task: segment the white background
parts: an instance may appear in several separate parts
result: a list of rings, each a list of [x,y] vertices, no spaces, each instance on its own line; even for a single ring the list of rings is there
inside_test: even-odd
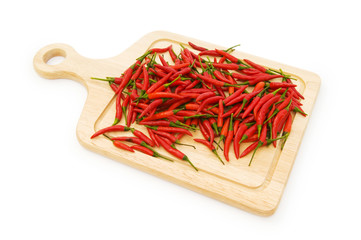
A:
[[[248,239],[306,239],[326,238],[361,239],[360,220],[361,209],[360,184],[361,158],[359,154],[360,144],[360,93],[361,87],[360,60],[361,50],[359,1],[158,1],[33,1],[5,1],[1,6],[0,23],[1,27],[0,62],[1,73],[0,104],[0,239]],[[211,199],[89,151],[78,143],[75,132],[77,122],[87,95],[86,89],[79,83],[69,80],[46,80],[37,75],[33,69],[32,58],[39,49],[48,44],[59,42],[71,45],[83,56],[91,58],[107,58],[120,53],[144,35],[154,30],[165,30],[224,46],[240,45],[239,50],[317,73],[322,80],[320,91],[279,208],[272,217],[259,217]]]

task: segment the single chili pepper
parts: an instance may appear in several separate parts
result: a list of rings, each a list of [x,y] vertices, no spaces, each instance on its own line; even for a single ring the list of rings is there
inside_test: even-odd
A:
[[[165,48],[153,48],[149,50],[151,53],[151,54],[158,53],[164,53],[168,51],[170,50],[168,49],[172,46],[169,46]]]
[[[162,137],[155,135],[160,144],[165,150],[174,156],[182,160],[187,161],[197,172],[198,170],[189,159],[186,155],[177,149],[174,148],[165,141]]]
[[[149,121],[154,120],[165,118],[166,118],[173,115],[182,110],[183,109],[173,109],[175,110],[170,110],[158,113],[152,116],[144,118],[141,122]]]
[[[171,58],[172,58],[172,59],[175,64],[177,57],[174,52],[172,47],[171,46],[168,50],[169,53]]]
[[[246,69],[242,69],[241,72],[247,75],[252,75],[261,73],[260,72],[260,71],[254,68],[248,68]]]
[[[118,124],[122,117],[121,99],[121,93],[117,95],[116,100],[116,111],[115,118],[113,124],[114,125]]]
[[[258,145],[259,141],[257,141],[255,142],[250,145],[243,151],[239,157],[241,158],[247,155],[255,149]]]
[[[252,60],[244,59],[243,59],[246,63],[255,69],[259,70],[260,71],[265,73],[266,71],[267,73],[267,69],[264,67],[251,61]]]
[[[138,118],[141,118],[146,114],[156,108],[165,101],[163,100],[165,99],[156,99],[147,106]]]
[[[187,43],[194,49],[200,51],[205,51],[209,49],[199,46],[198,46],[190,42]]]
[[[269,88],[271,89],[286,88],[296,87],[297,85],[291,83],[279,82],[270,82],[269,84]]]
[[[221,130],[220,136],[219,143],[223,141],[227,136],[230,123],[230,120],[232,119],[228,118],[227,118]]]
[[[217,121],[217,125],[218,127],[222,127],[223,123],[223,118],[222,116],[224,112],[224,107],[223,100],[221,99],[219,99],[219,104],[218,102],[219,110]]]
[[[239,125],[241,121],[240,119],[236,119],[234,122],[233,127],[234,131],[234,135],[238,129]]]
[[[181,69],[189,66],[189,63],[181,63],[177,64],[168,66],[174,69]]]
[[[241,60],[226,52],[218,49],[215,49],[216,52],[220,55],[225,57],[232,62],[235,63],[239,64],[243,62]]]
[[[253,80],[249,80],[249,85],[254,85],[258,83],[259,82],[263,81],[267,81],[277,78],[281,78],[284,76],[280,75],[274,75],[262,74],[258,74],[258,76],[257,74]]]
[[[193,136],[191,132],[188,130],[183,128],[177,127],[172,127],[156,126],[152,126],[146,125],[146,127],[151,128],[151,129],[165,132],[179,133],[183,133],[189,135],[189,136]]]
[[[120,148],[131,152],[135,152],[134,151],[132,148],[125,144],[119,141],[113,141],[113,145],[117,147],[118,148]]]
[[[204,139],[198,139],[197,138],[193,139],[193,140],[206,146],[207,147],[213,152],[223,165],[224,165],[224,163],[218,154],[215,147],[209,142]]]
[[[131,128],[121,125],[114,125],[112,126],[106,127],[102,129],[101,129],[94,133],[91,137],[91,139],[96,137],[100,135],[108,132],[121,131],[129,131],[130,129]]]
[[[216,56],[214,57],[222,56],[214,50],[205,50],[200,52],[199,51],[198,56],[202,56],[206,55],[211,56]]]
[[[201,82],[199,80],[195,80],[187,86],[186,87],[185,89],[188,90],[193,88],[198,84]]]
[[[203,119],[203,125],[207,131],[210,137],[210,140],[208,140],[212,143],[213,143],[215,136],[213,129],[210,123],[207,119]]]
[[[116,94],[120,94],[123,90],[126,85],[127,85],[131,78],[133,69],[131,68],[129,68],[125,71],[123,79],[119,86],[117,91]]]
[[[133,104],[129,104],[128,110],[126,118],[126,123],[127,127],[130,127],[132,120],[134,108],[134,105]]]
[[[267,136],[267,124],[264,124],[262,128],[261,134],[257,145],[256,148],[255,148],[249,163],[249,167],[251,164],[253,159],[258,148],[262,146],[267,144],[266,138]]]
[[[213,117],[209,117],[208,120],[209,121],[211,125],[214,130],[216,136],[220,135],[219,134],[219,132],[216,119]]]
[[[229,151],[230,145],[232,141],[234,136],[233,121],[233,114],[231,114],[229,127],[227,135],[224,146],[224,154],[225,158],[229,163]]]
[[[293,115],[289,114],[286,120],[283,131],[283,135],[284,139],[282,144],[281,146],[281,150],[283,150],[283,148],[287,140],[291,130],[292,126],[293,118],[292,120],[292,116]]]
[[[260,82],[256,84],[253,90],[253,92],[255,92],[259,90],[266,89],[264,88],[268,86],[264,86],[266,85],[265,82]]]
[[[213,63],[213,66],[216,68],[227,70],[241,70],[247,68],[246,66],[240,64],[230,63],[226,64],[228,63]]]

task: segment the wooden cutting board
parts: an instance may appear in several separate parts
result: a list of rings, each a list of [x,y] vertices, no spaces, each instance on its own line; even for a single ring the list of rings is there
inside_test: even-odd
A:
[[[86,148],[188,188],[239,208],[264,216],[271,215],[277,208],[295,159],[320,86],[320,79],[316,74],[245,53],[236,51],[232,54],[241,59],[246,58],[274,69],[280,69],[298,79],[297,83],[298,89],[305,97],[303,108],[308,115],[304,117],[299,114],[295,115],[292,131],[282,151],[279,147],[275,148],[271,145],[258,150],[251,166],[248,166],[250,156],[236,160],[231,149],[229,164],[222,165],[207,148],[195,142],[189,136],[183,137],[182,142],[194,145],[196,149],[184,146],[178,146],[198,168],[198,172],[191,168],[187,162],[176,160],[171,162],[149,156],[139,152],[132,153],[115,148],[111,142],[103,136],[91,140],[90,136],[96,131],[113,123],[115,111],[114,93],[110,88],[107,82],[92,80],[91,77],[119,76],[128,67],[134,63],[135,59],[151,48],[158,47],[166,47],[173,43],[176,53],[180,43],[188,47],[188,41],[211,49],[215,48],[227,49],[224,47],[168,32],[156,31],[146,35],[118,56],[105,59],[91,59],[81,56],[70,46],[63,44],[51,44],[38,51],[34,58],[34,68],[42,77],[50,79],[68,78],[78,81],[85,85],[88,91],[88,96],[77,126],[77,136],[80,143]],[[48,60],[61,55],[65,59],[57,65],[49,65]],[[144,130],[143,126],[135,125],[135,129]],[[202,138],[198,131],[193,136]],[[249,145],[242,144],[241,151]],[[159,150],[163,154],[168,155],[165,151]]]

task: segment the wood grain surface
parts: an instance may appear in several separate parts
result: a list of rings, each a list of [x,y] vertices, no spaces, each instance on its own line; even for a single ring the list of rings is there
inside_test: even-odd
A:
[[[179,146],[179,149],[185,153],[200,171],[196,172],[187,162],[175,159],[171,162],[149,156],[139,152],[132,153],[115,148],[111,142],[104,137],[89,139],[96,130],[113,124],[115,111],[114,93],[109,87],[108,83],[90,79],[96,77],[118,76],[140,56],[149,49],[155,47],[166,47],[173,43],[175,51],[179,50],[179,43],[188,47],[188,41],[211,49],[215,48],[226,49],[226,47],[167,32],[158,31],[147,34],[122,53],[117,56],[105,59],[91,59],[81,56],[71,47],[65,44],[51,44],[38,51],[34,58],[34,68],[43,78],[54,79],[65,78],[79,81],[87,88],[88,94],[86,102],[77,125],[77,136],[80,143],[88,149],[188,188],[236,207],[264,216],[271,215],[277,208],[290,173],[320,87],[320,78],[314,73],[241,52],[236,51],[232,54],[239,58],[246,58],[274,69],[280,69],[296,78],[299,91],[304,95],[303,108],[309,116],[304,117],[299,114],[295,115],[291,133],[282,151],[279,146],[275,149],[272,145],[258,149],[251,166],[248,166],[250,156],[236,160],[232,151],[230,155],[230,162],[224,165],[204,146],[195,142],[188,136],[182,138],[182,142],[194,145],[196,149],[185,146]],[[64,59],[61,63],[54,65],[49,65],[48,60],[61,55]],[[135,128],[145,132],[143,127],[139,125],[134,125]],[[200,132],[195,132],[193,138],[201,137]],[[241,144],[241,151],[246,148],[248,144]],[[168,155],[165,151],[159,150],[163,155]]]

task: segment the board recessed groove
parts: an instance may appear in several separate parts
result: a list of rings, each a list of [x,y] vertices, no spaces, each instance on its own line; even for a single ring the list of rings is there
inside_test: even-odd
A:
[[[273,213],[278,205],[284,189],[294,161],[319,90],[320,79],[316,74],[245,53],[234,51],[234,55],[239,58],[247,58],[266,66],[277,69],[281,69],[298,78],[298,89],[305,97],[303,108],[310,115],[303,117],[299,114],[295,115],[292,131],[283,150],[269,146],[259,150],[256,155],[251,167],[248,167],[249,156],[238,160],[231,156],[231,161],[224,166],[204,146],[193,141],[191,137],[185,137],[183,141],[196,146],[197,151],[183,145],[179,147],[201,171],[197,172],[185,162],[181,161],[170,162],[145,155],[139,152],[131,153],[117,149],[106,139],[101,137],[93,139],[89,138],[95,131],[112,124],[114,120],[114,94],[107,83],[90,79],[94,77],[119,76],[139,56],[149,49],[155,47],[165,47],[171,45],[187,45],[188,41],[210,48],[225,48],[191,38],[167,32],[157,31],[146,35],[118,56],[106,59],[89,59],[81,56],[69,46],[64,44],[53,44],[45,47],[38,52],[34,58],[34,67],[41,76],[51,79],[62,78],[67,78],[79,81],[85,85],[88,91],[88,96],[77,126],[77,136],[80,143],[88,149],[137,168],[239,208],[261,215],[269,215]],[[59,55],[64,56],[64,61],[56,65],[49,65],[45,63],[51,58]],[[199,132],[194,133],[194,138],[201,136]],[[135,125],[136,129],[145,129],[141,126]]]

